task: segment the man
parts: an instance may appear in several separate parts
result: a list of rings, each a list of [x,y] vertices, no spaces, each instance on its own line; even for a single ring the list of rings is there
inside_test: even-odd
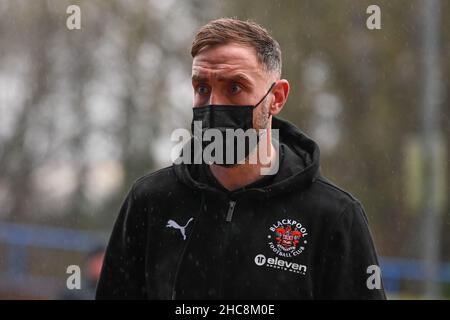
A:
[[[353,196],[327,181],[319,172],[319,150],[316,144],[292,124],[276,117],[285,105],[289,92],[289,82],[281,77],[281,51],[277,42],[258,24],[231,19],[219,19],[210,22],[199,30],[192,44],[192,82],[194,91],[192,131],[199,123],[203,130],[214,129],[225,136],[225,129],[246,129],[250,126],[258,132],[257,148],[245,143],[245,160],[259,148],[267,151],[255,164],[234,156],[231,162],[217,161],[210,163],[178,163],[138,179],[132,187],[122,206],[111,236],[97,290],[98,299],[385,299],[379,272],[377,256],[362,206]],[[261,174],[266,163],[278,169],[269,174]],[[202,141],[202,151],[209,145]],[[224,159],[231,150],[225,149]]]

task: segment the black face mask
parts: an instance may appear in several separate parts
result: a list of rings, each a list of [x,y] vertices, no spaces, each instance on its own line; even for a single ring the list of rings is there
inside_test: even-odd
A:
[[[253,128],[253,110],[261,104],[270,92],[275,84],[275,81],[270,87],[268,91],[256,105],[207,105],[193,108],[193,119],[191,125],[192,133],[195,139],[202,139],[202,151],[214,142],[214,137],[210,140],[205,141],[204,134],[207,129],[217,129],[222,137],[223,147],[222,155],[215,157],[218,161],[212,162],[219,165],[226,166],[234,165],[246,158],[259,142],[259,136],[256,132]],[[248,129],[252,129],[248,135],[254,134],[255,140],[247,137],[239,144],[238,137],[227,135],[227,129],[234,131],[241,129],[246,133]],[[201,123],[201,130],[195,130],[194,124],[195,120]],[[245,149],[238,153],[238,146],[243,145]],[[232,156],[228,153],[234,151]],[[215,156],[214,150],[211,154]]]

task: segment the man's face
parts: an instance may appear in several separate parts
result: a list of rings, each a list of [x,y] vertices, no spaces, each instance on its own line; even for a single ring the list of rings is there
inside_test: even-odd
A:
[[[255,50],[253,48],[237,44],[229,43],[231,44],[218,45],[204,48],[193,58],[192,73],[192,83],[194,91],[194,99],[193,106],[196,107],[210,104],[221,105],[253,105],[257,104],[267,91],[273,80],[263,69],[257,58]],[[258,107],[253,110],[253,127],[257,129],[263,128],[267,128],[269,112],[268,107],[272,99],[272,95],[270,93],[263,102]]]

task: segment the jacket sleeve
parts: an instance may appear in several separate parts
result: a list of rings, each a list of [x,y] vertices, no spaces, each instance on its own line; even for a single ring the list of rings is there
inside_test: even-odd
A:
[[[361,205],[357,200],[348,205],[346,209],[342,212],[328,239],[328,244],[323,255],[323,262],[320,277],[320,287],[318,295],[320,299],[386,299],[381,276],[377,254],[373,242],[370,230],[368,226],[367,218]]]
[[[124,201],[121,207],[112,231],[106,251],[102,269],[96,292],[96,299],[146,299],[145,272],[145,255],[146,221],[137,203],[133,186]]]

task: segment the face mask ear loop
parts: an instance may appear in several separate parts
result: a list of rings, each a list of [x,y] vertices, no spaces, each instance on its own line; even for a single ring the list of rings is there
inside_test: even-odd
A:
[[[266,94],[262,97],[262,98],[253,108],[253,109],[257,107],[267,96],[270,92],[276,83],[277,82],[273,82]]]

